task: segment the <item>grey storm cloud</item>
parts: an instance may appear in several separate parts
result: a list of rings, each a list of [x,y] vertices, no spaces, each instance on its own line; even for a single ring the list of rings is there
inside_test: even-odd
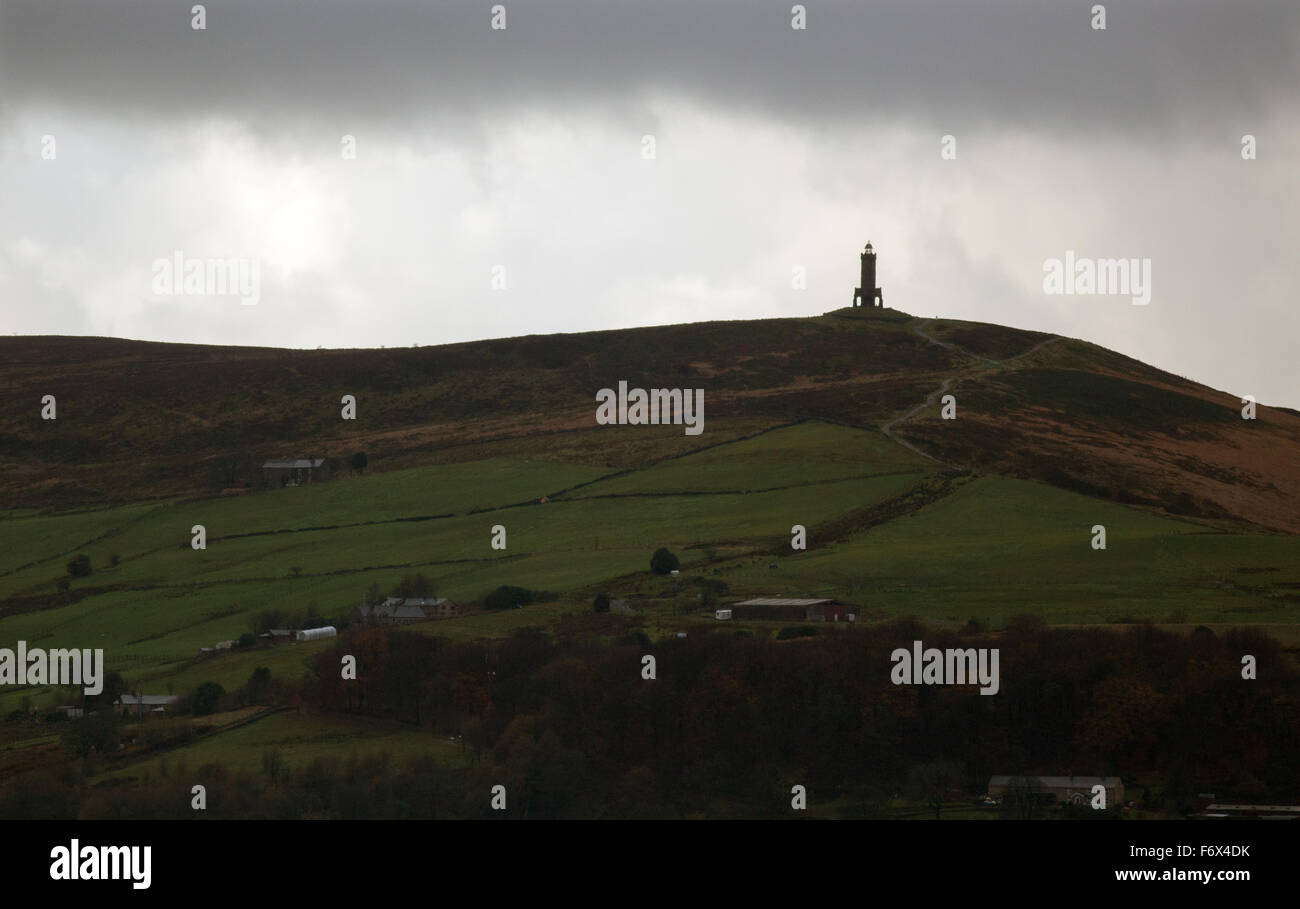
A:
[[[790,0],[504,0],[507,29],[490,28],[494,0],[208,0],[204,31],[191,28],[193,0],[0,0],[0,331],[273,346],[377,346],[734,318],[813,315],[848,304],[863,241],[875,240],[890,304],[910,313],[994,322],[1085,338],[1204,382],[1294,406],[1300,384],[1295,293],[1300,284],[1300,179],[1294,166],[1300,134],[1300,4],[1293,0],[1105,2],[1106,30],[1091,28],[1095,0],[806,1],[806,30],[792,30]],[[1073,250],[1081,256],[1151,258],[1153,303],[1046,295],[1043,263]],[[261,262],[262,292],[255,307],[216,297],[159,294],[151,285],[152,263],[180,252],[197,257],[247,257]],[[960,140],[960,156],[940,158],[941,136]],[[1242,156],[1245,135],[1258,137],[1258,158]],[[508,287],[488,283],[498,266],[509,272]],[[645,135],[658,141],[657,156],[643,156]],[[346,161],[340,148],[355,136],[357,155]],[[807,288],[792,288],[794,269],[807,274]]]
[[[791,30],[791,3],[747,0],[628,2],[624,0],[508,0],[506,30],[492,31],[488,1],[452,2],[225,0],[206,3],[207,30],[191,30],[191,2],[4,0],[0,5],[0,101],[10,109],[44,105],[138,117],[233,116],[260,130],[312,123],[332,115],[363,122],[479,117],[521,106],[567,109],[628,104],[645,90],[684,95],[699,103],[819,125],[844,121],[905,123],[948,131],[1028,130],[1123,133],[1134,139],[1214,141],[1224,126],[1239,133],[1289,111],[1300,76],[1300,5],[1291,0],[1231,3],[1184,0],[1106,4],[1107,29],[1094,31],[1086,2],[808,2],[806,31]]]

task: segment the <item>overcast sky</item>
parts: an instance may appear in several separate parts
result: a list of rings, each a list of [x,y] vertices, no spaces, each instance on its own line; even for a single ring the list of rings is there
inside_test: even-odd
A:
[[[1106,3],[1106,29],[1093,29],[1093,2],[806,2],[806,29],[792,29],[791,3],[759,0],[505,0],[505,30],[492,29],[491,1],[213,0],[200,31],[186,2],[0,0],[0,331],[296,347],[387,346],[708,320],[818,314],[850,303],[863,242],[874,242],[887,304],[915,314],[987,321],[1085,338],[1225,390],[1300,407],[1300,310],[1300,3],[1182,0]],[[1042,286],[1045,259],[1076,257],[1151,259],[1151,304],[1135,307],[1128,296],[1048,296]],[[261,299],[155,294],[153,262],[179,251],[186,257],[258,259]],[[1242,160],[1243,135],[1256,137],[1257,159]],[[956,159],[940,157],[943,136],[955,137]],[[343,157],[343,136],[355,136],[355,160]],[[793,269],[806,269],[806,290],[792,287]]]

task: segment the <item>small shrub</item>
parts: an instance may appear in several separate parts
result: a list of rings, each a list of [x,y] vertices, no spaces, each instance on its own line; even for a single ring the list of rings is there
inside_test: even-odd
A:
[[[89,556],[84,553],[80,553],[67,563],[67,571],[70,576],[78,578],[87,577],[92,573],[91,562]]]

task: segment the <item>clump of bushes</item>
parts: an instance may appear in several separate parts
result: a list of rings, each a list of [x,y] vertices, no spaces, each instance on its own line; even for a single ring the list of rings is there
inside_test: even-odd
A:
[[[76,578],[88,577],[92,572],[91,562],[89,556],[84,553],[80,553],[67,563],[66,569],[69,575]]]
[[[532,604],[552,601],[558,599],[558,594],[551,591],[536,591],[512,585],[501,585],[483,598],[483,607],[488,610],[500,610],[525,606]]]
[[[526,606],[534,602],[534,595],[531,590],[517,586],[503,585],[497,588],[486,596],[483,603],[485,610],[500,610],[512,608],[516,606]]]
[[[665,547],[661,547],[653,553],[650,562],[651,571],[657,574],[668,574],[679,569],[679,558]]]
[[[188,699],[191,712],[196,716],[205,716],[216,712],[225,693],[224,688],[219,684],[211,681],[207,681],[198,686]]]

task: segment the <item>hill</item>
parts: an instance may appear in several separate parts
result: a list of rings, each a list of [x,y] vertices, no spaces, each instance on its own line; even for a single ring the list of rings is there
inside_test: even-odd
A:
[[[532,456],[609,469],[636,468],[807,418],[878,430],[937,464],[1030,479],[1127,504],[1275,532],[1300,532],[1300,414],[1262,405],[1254,422],[1241,419],[1239,399],[1083,341],[976,323],[920,320],[889,310],[846,309],[811,318],[706,323],[381,350],[287,350],[166,344],[98,338],[0,337],[0,375],[6,406],[0,414],[0,493],[12,508],[81,507],[165,497],[210,495],[236,482],[260,483],[258,464],[269,458],[325,456],[343,470],[354,451],[367,451],[372,469],[380,471],[506,456]],[[679,427],[598,427],[593,420],[595,391],[622,381],[633,387],[703,387],[707,403],[705,433],[687,437]],[[938,396],[951,392],[957,399],[957,420],[939,420]],[[340,420],[340,399],[349,393],[358,400],[356,421]],[[58,420],[39,419],[43,395],[56,396]]]
[[[823,792],[850,791],[857,763],[829,759],[851,734],[889,756],[877,770],[899,792],[910,766],[933,758],[931,746],[903,747],[929,730],[977,742],[968,788],[1033,753],[1045,768],[1080,759],[1145,776],[1183,753],[1195,757],[1199,788],[1290,798],[1290,750],[1298,738],[1277,716],[1294,698],[1300,547],[1291,500],[1300,416],[1270,407],[1244,422],[1233,398],[1082,342],[990,326],[848,309],[809,319],[718,323],[381,351],[286,351],[163,345],[101,339],[0,339],[6,356],[0,525],[0,643],[41,648],[103,648],[104,668],[136,692],[185,696],[220,685],[219,715],[67,720],[54,707],[82,703],[79,689],[39,684],[0,686],[0,816],[178,816],[187,812],[188,768],[224,776],[217,816],[355,817],[355,799],[323,806],[317,785],[410,759],[391,786],[438,784],[438,797],[381,811],[480,816],[486,775],[509,772],[540,814],[639,813],[613,791],[575,807],[573,779],[610,778],[651,805],[668,804],[647,780],[687,778],[712,793],[723,755],[748,766],[760,740],[780,767],[825,767]],[[920,697],[890,684],[887,654],[923,634],[926,640],[997,641],[1007,654],[1001,697]],[[682,426],[597,426],[594,392],[618,385],[705,389],[705,432],[688,436]],[[464,608],[461,615],[394,628],[364,626],[353,607],[417,577]],[[220,495],[232,481],[259,485],[261,460],[317,455],[335,462],[329,482]],[[857,613],[857,623],[754,614],[735,604],[756,596],[832,597]],[[769,771],[714,804],[695,791],[672,811],[761,815]],[[701,767],[641,766],[643,748],[621,749],[656,723],[719,702],[683,729],[667,722],[647,753],[700,755]],[[257,631],[335,623],[343,637],[280,645]],[[1157,723],[1160,755],[1113,721],[1121,714]],[[555,742],[613,772],[556,771]],[[533,592],[531,604],[493,610],[487,595],[506,584]],[[359,656],[361,693],[337,686],[340,652]],[[652,574],[649,555],[665,546],[681,559],[678,577]],[[658,684],[644,688],[637,666],[648,647],[661,658]],[[1259,683],[1239,684],[1243,651],[1270,667]],[[1245,715],[1270,733],[1269,741],[1226,734]],[[58,420],[39,420],[43,394],[57,395]],[[358,420],[339,419],[342,395],[356,395]],[[940,419],[941,396],[956,395],[957,420]],[[597,593],[622,601],[617,612],[594,612]],[[1205,701],[1219,706],[1217,732],[1206,735]],[[371,466],[354,474],[346,464],[361,449]],[[1149,810],[1168,813],[1178,803],[1162,793]],[[190,546],[195,524],[205,528],[206,548]],[[1093,548],[1095,525],[1106,527],[1107,548]],[[732,621],[715,620],[715,606],[735,606]],[[1119,704],[1116,715],[1079,706]]]

